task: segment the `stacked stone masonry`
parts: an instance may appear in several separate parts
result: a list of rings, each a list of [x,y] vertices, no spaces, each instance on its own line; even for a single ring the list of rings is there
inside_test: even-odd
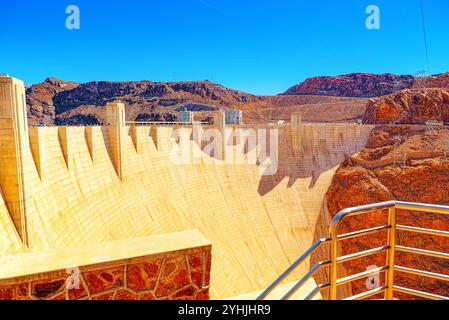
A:
[[[77,268],[71,268],[16,277],[0,279],[0,300],[168,300],[209,300],[210,271],[211,267],[211,247],[199,244],[198,247],[148,255],[148,256],[98,263]],[[29,254],[9,260],[4,258],[0,261],[16,264],[19,269],[21,264],[36,262],[35,257]],[[152,243],[151,237],[142,240]],[[178,235],[180,240],[185,239],[183,234]],[[59,251],[56,256],[64,256]]]

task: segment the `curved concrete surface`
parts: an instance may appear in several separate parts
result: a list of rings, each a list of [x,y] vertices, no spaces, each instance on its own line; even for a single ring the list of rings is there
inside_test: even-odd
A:
[[[318,218],[325,194],[337,167],[347,156],[354,154],[364,146],[372,127],[352,125],[305,125],[295,128],[288,125],[279,129],[279,171],[273,176],[263,176],[258,164],[208,164],[205,156],[200,163],[176,165],[169,160],[170,149],[177,144],[171,137],[175,128],[159,127],[156,136],[150,127],[126,128],[126,135],[121,142],[121,180],[114,165],[114,155],[106,128],[33,128],[29,130],[30,148],[25,148],[23,158],[26,169],[25,194],[28,248],[22,244],[4,201],[0,198],[0,254],[4,255],[27,251],[43,251],[53,248],[73,247],[112,240],[146,236],[193,229],[199,229],[212,244],[211,298],[226,298],[263,289],[311,245],[320,222]],[[298,273],[303,273],[309,267],[305,265]],[[192,148],[199,148],[194,142],[190,141]]]

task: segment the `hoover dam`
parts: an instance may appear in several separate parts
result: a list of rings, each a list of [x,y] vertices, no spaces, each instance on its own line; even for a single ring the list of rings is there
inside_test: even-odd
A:
[[[0,80],[0,298],[27,299],[132,298],[141,290],[139,298],[157,299],[182,297],[220,299],[236,297],[263,290],[318,239],[326,235],[330,218],[326,211],[326,193],[339,163],[363,149],[374,126],[353,124],[305,124],[293,116],[292,123],[226,126],[218,114],[215,123],[203,127],[201,132],[212,129],[223,134],[223,142],[215,139],[212,144],[215,149],[220,144],[227,151],[211,155],[203,149],[209,147],[195,132],[194,125],[129,123],[125,119],[123,102],[108,103],[108,125],[87,127],[27,127],[25,93],[22,81],[3,75]],[[67,277],[66,269],[80,267],[82,280],[78,295],[71,296],[61,281]],[[187,149],[197,158],[178,163],[173,160],[173,150]],[[233,138],[240,129],[256,132],[254,148],[248,147],[248,140]],[[310,266],[307,261],[294,276],[292,282],[308,271]],[[181,143],[176,130],[181,130],[188,140]],[[188,279],[183,273],[184,268],[189,271]],[[244,161],[235,161],[239,154]]]

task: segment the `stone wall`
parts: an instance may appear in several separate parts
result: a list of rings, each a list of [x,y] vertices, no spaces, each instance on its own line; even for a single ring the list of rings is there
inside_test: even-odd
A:
[[[131,258],[114,260],[114,256],[108,255],[107,261],[73,268],[73,267],[50,271],[44,270],[54,268],[44,261],[59,259],[61,264],[68,261],[63,256],[81,254],[78,258],[78,265],[87,263],[98,253],[85,247],[74,250],[65,250],[36,255],[28,254],[12,257],[2,257],[0,262],[8,264],[8,270],[15,270],[14,274],[7,275],[2,273],[0,281],[0,300],[101,300],[190,300],[194,299],[201,300],[209,299],[209,290],[211,259],[211,246],[196,232],[187,232],[128,241],[120,241],[102,245],[107,251],[117,249],[119,258],[121,249],[128,247]],[[132,257],[143,253],[134,251],[137,246],[145,247],[145,243],[150,249],[154,247],[163,248],[144,256]],[[168,245],[161,242],[180,241],[177,250],[162,252]],[[35,268],[35,273],[17,277],[17,272],[27,273],[31,270],[26,265],[35,267],[41,264],[41,268]],[[194,247],[196,241],[198,247]]]

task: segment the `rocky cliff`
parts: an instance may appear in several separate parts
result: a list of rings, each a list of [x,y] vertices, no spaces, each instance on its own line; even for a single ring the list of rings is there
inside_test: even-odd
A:
[[[443,126],[426,127],[422,126],[397,126],[395,127],[380,127],[373,131],[365,149],[358,154],[346,160],[337,171],[326,195],[328,210],[332,216],[344,208],[391,200],[399,200],[415,202],[449,205],[449,130]],[[406,225],[443,230],[449,230],[449,217],[436,214],[398,211],[398,223]],[[397,253],[396,265],[447,274],[449,261],[408,254]],[[410,233],[398,233],[398,244],[436,251],[449,252],[449,242],[446,238],[427,235],[416,236]],[[398,285],[443,295],[449,295],[449,283],[403,274],[397,272],[395,281]],[[358,238],[342,242],[342,255],[381,246],[386,243],[386,231],[366,238]],[[368,215],[351,218],[343,224],[342,233],[381,225],[387,222],[385,213],[372,213]],[[343,264],[347,273],[354,274],[365,270],[370,265],[381,266],[385,264],[385,254],[378,254]],[[365,280],[354,283],[354,293],[366,291]]]
[[[52,78],[47,78],[44,82],[32,86],[26,89],[29,125],[34,125],[40,124],[49,125],[53,125],[56,113],[53,101],[53,97],[57,94],[66,90],[70,90],[76,88],[79,84],[72,82],[68,82]]]
[[[332,77],[316,77],[310,78],[303,82],[287,90],[284,94],[287,95],[325,95],[336,96],[359,97],[376,97],[395,92],[403,89],[412,87],[414,82],[414,77],[389,74],[381,74],[381,75],[362,73],[355,73]]]
[[[331,77],[330,76],[310,78],[303,82],[288,89],[283,95],[322,95],[335,96],[358,97],[378,97],[394,93],[404,89],[417,88],[432,88],[449,87],[449,73],[440,74],[427,77],[417,77],[409,75],[381,74],[357,73]]]
[[[379,98],[370,100],[367,105],[365,113],[363,117],[363,122],[367,124],[387,124],[391,123],[402,124],[423,124],[428,121],[449,122],[449,89],[428,89],[420,89],[404,90],[394,94]]]
[[[449,72],[447,73],[443,73],[430,76],[426,77],[418,78],[415,79],[414,88],[449,88]]]

